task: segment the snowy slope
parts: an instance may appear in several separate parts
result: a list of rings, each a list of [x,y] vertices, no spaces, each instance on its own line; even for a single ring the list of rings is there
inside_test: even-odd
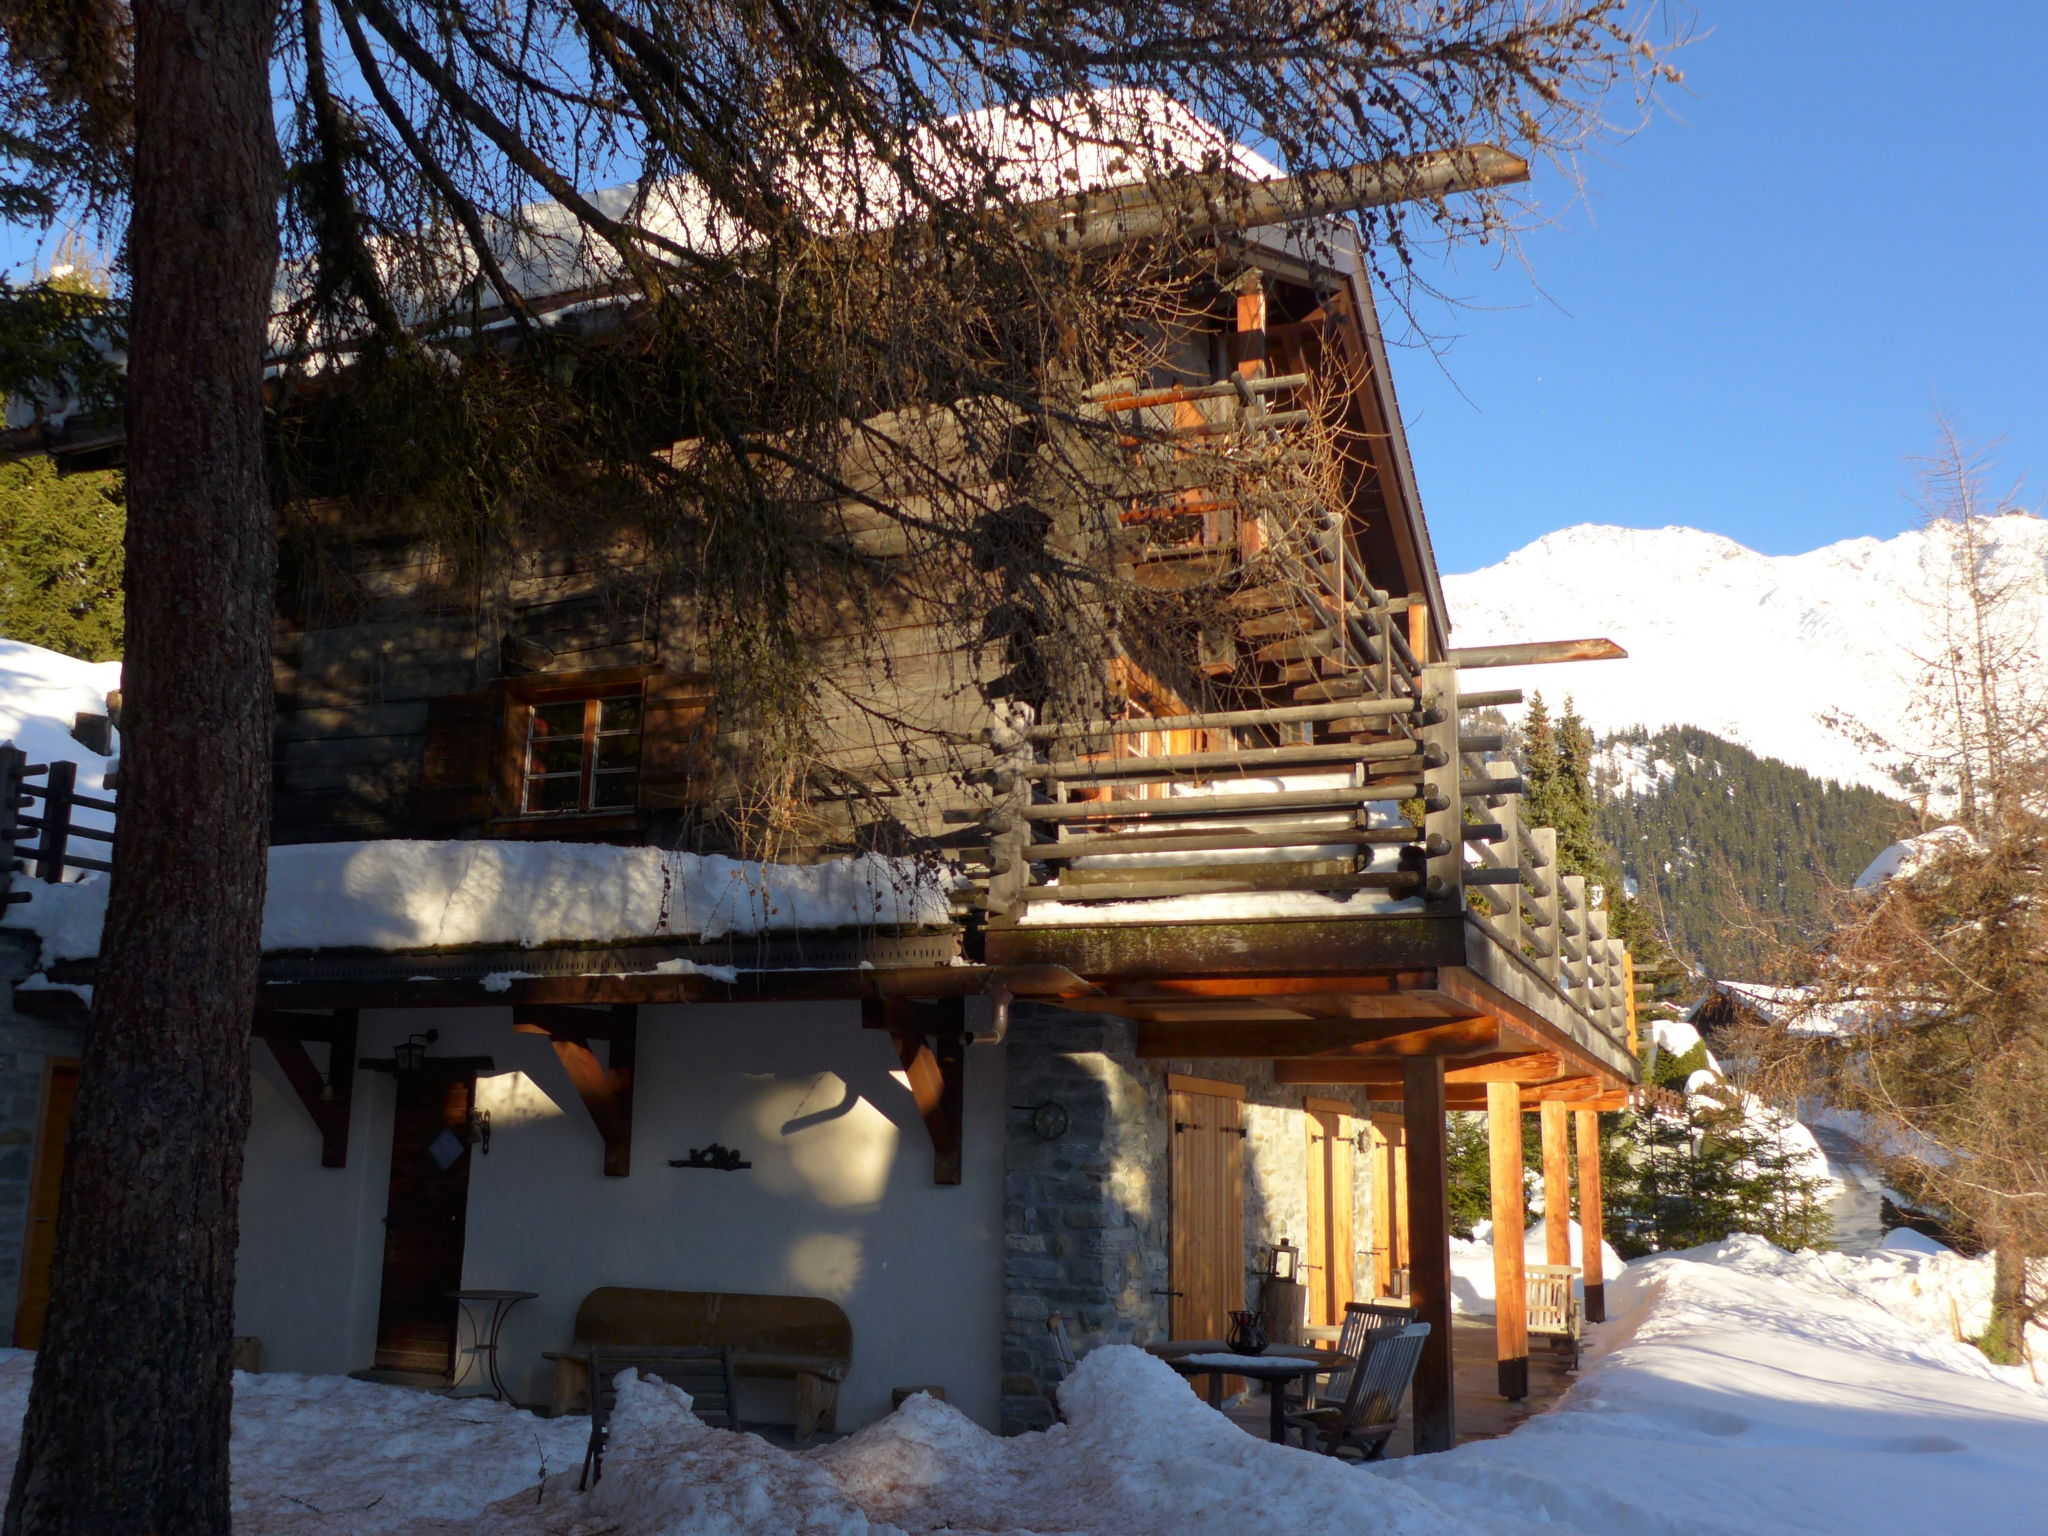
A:
[[[1722,536],[1686,528],[1639,529],[1582,524],[1548,535],[1489,568],[1444,580],[1455,646],[1607,635],[1631,653],[1627,661],[1488,671],[1475,686],[1540,689],[1554,706],[1569,693],[1596,732],[1631,726],[1695,725],[1813,773],[1895,792],[1868,752],[1820,718],[1839,710],[1885,733],[1897,733],[1926,644],[1929,608],[1942,591],[1946,559],[1939,535],[1920,529],[1886,540],[1856,538],[1796,556],[1766,557]],[[2042,649],[2048,653],[2048,611],[2038,594],[2048,587],[2048,520],[2011,513],[1991,523],[1997,565],[2033,586]]]

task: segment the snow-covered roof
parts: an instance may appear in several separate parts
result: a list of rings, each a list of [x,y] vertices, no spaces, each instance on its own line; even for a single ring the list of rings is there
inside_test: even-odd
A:
[[[1859,1032],[1869,1025],[1869,1005],[1852,1000],[1816,1005],[1814,988],[1750,982],[1717,981],[1685,1012],[1686,1021],[1695,1023],[1717,994],[1726,997],[1768,1023],[1779,1025],[1795,1036],[1830,1037]]]
[[[942,875],[914,861],[869,855],[806,866],[777,865],[646,848],[563,842],[383,840],[273,847],[262,940],[265,952],[334,950],[415,951],[471,946],[598,945],[668,938],[699,939],[805,930],[939,927],[951,921]],[[46,963],[96,955],[109,885],[101,878],[63,885],[27,882],[32,900],[12,909],[7,922],[39,933]]]
[[[1854,882],[1854,889],[1861,891],[1876,890],[1893,878],[1910,879],[1933,861],[1952,851],[1977,846],[1977,839],[1965,828],[1958,825],[1943,825],[1892,844],[1877,856]]]

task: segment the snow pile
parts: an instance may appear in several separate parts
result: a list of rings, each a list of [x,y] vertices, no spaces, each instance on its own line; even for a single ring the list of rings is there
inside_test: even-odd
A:
[[[21,641],[0,639],[0,742],[10,742],[25,752],[31,765],[66,760],[78,763],[77,789],[95,797],[106,794],[105,777],[114,759],[91,751],[73,738],[71,731],[78,713],[107,714],[107,693],[120,687],[120,662],[90,663]],[[73,813],[76,824],[104,829],[110,824],[105,814],[81,808]],[[104,857],[104,845],[74,850]]]
[[[602,1481],[587,1497],[509,1498],[475,1523],[476,1536],[877,1536],[887,1533],[1038,1533],[1042,1536],[1237,1536],[1258,1530],[1369,1531],[1378,1536],[1462,1536],[1468,1527],[1404,1488],[1381,1482],[1328,1458],[1254,1438],[1208,1407],[1167,1367],[1134,1347],[1114,1346],[1090,1352],[1060,1391],[1066,1422],[1044,1432],[1002,1439],[981,1429],[952,1407],[920,1394],[891,1416],[839,1443],[800,1455],[698,1424],[683,1393],[659,1384],[626,1383]]]
[[[1419,1492],[1484,1532],[1545,1528],[1594,1536],[1822,1536],[1916,1536],[1956,1529],[2012,1534],[2041,1530],[2048,1503],[2048,1396],[1965,1346],[1933,1338],[1830,1280],[1809,1255],[1788,1255],[1751,1236],[1637,1263],[1607,1293],[1616,1320],[1598,1331],[1581,1381],[1562,1403],[1502,1438],[1473,1443],[1446,1454],[1382,1464],[1381,1479]]]
[[[1897,793],[1880,754],[1824,722],[1835,711],[1898,738],[1923,656],[1940,644],[1930,629],[1949,576],[1949,553],[1942,529],[1915,529],[1888,540],[1853,539],[1800,555],[1767,557],[1719,535],[1681,527],[1646,529],[1580,525],[1552,533],[1483,570],[1444,578],[1447,605],[1460,646],[1606,635],[1624,646],[1630,658],[1567,670],[1541,667],[1490,673],[1488,685],[1541,690],[1554,706],[1569,692],[1596,735],[1634,726],[1694,725],[1816,774]],[[2015,513],[1986,522],[1992,580],[2048,590],[2048,520]],[[2048,652],[2048,612],[2043,613],[2034,641]]]
[[[231,1463],[233,1507],[239,1536],[425,1536],[428,1531],[454,1530],[491,1504],[567,1467],[572,1487],[588,1435],[588,1419],[544,1420],[509,1405],[478,1398],[452,1398],[338,1377],[237,1373]],[[10,1478],[35,1358],[30,1352],[0,1351],[0,1485]]]
[[[945,885],[937,873],[914,861],[869,855],[806,866],[773,865],[647,848],[572,843],[388,840],[287,846],[272,849],[262,945],[266,951],[352,948],[398,950],[467,945],[538,946],[666,937],[705,938],[805,929],[944,926],[949,919]],[[33,885],[34,898],[9,919],[42,935],[45,961],[84,958],[96,953],[106,900],[105,880],[62,886]]]

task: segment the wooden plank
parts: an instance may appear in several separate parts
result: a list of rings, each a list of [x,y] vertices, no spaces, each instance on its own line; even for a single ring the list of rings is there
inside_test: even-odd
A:
[[[1341,1308],[1334,1304],[1332,1277],[1332,1237],[1333,1219],[1330,1171],[1333,1115],[1319,1109],[1313,1099],[1304,1106],[1306,1235],[1303,1259],[1307,1300],[1307,1320],[1311,1326],[1325,1326],[1341,1319]]]
[[[1489,1158],[1496,1309],[1496,1355],[1500,1396],[1514,1401],[1528,1395],[1529,1375],[1526,1303],[1525,1253],[1520,1237],[1524,1226],[1523,1191],[1523,1140],[1519,1096],[1513,1084],[1496,1082],[1488,1087]]]
[[[1164,1022],[1138,1022],[1137,1055],[1148,1059],[1318,1058],[1397,1057],[1410,1054],[1469,1055],[1500,1049],[1499,1029],[1488,1019],[1443,1022],[1403,1018],[1384,1020],[1301,1020],[1216,1019]]]
[[[1570,1262],[1570,1179],[1567,1110],[1562,1102],[1547,1099],[1540,1107],[1540,1122],[1546,1239],[1546,1264],[1567,1266]]]
[[[1402,914],[1342,919],[1296,919],[1115,925],[991,927],[986,938],[987,962],[998,965],[1061,964],[1090,979],[1113,977],[1352,974],[1461,965],[1464,957],[1464,924],[1458,916]]]
[[[1413,1387],[1413,1429],[1415,1449],[1418,1455],[1451,1449],[1457,1441],[1451,1330],[1452,1322],[1447,1111],[1442,1058],[1419,1056],[1406,1059],[1403,1080],[1410,1290],[1418,1320],[1431,1325]]]
[[[1532,642],[1476,647],[1453,648],[1446,654],[1449,665],[1461,669],[1472,669],[1614,659],[1626,659],[1627,652],[1609,638],[1589,638],[1562,641]]]
[[[1573,1111],[1576,1127],[1585,1318],[1590,1322],[1605,1322],[1603,1232],[1604,1223],[1600,1145],[1599,1111],[1580,1107]]]

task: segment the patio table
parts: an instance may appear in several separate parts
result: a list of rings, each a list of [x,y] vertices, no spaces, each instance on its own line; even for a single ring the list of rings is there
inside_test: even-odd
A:
[[[1350,1367],[1357,1363],[1352,1356],[1333,1350],[1277,1345],[1256,1356],[1233,1353],[1220,1341],[1167,1341],[1147,1349],[1183,1377],[1208,1376],[1210,1406],[1220,1408],[1222,1378],[1235,1375],[1269,1384],[1271,1401],[1269,1437],[1274,1443],[1286,1443],[1286,1384],[1292,1381]]]

